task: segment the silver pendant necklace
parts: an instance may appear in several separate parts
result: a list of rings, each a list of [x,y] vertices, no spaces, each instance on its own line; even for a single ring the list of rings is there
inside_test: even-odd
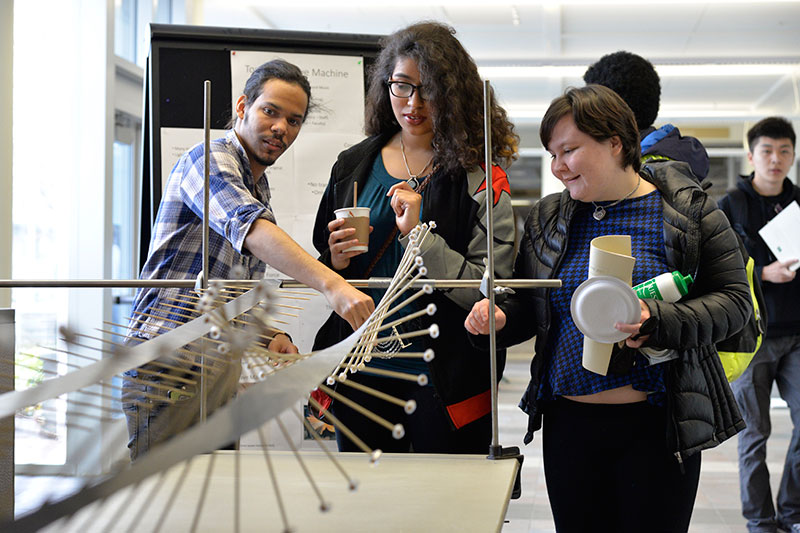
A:
[[[412,189],[416,190],[420,183],[419,179],[425,171],[431,164],[433,161],[434,157],[433,155],[419,172],[415,174],[411,172],[408,163],[401,133],[400,141],[402,158],[406,169],[409,176],[407,182],[411,187]]]
[[[599,205],[593,201],[591,202],[595,209],[592,215],[595,220],[598,221],[602,220],[605,216],[608,209],[617,205],[623,201],[627,199],[637,191],[640,185],[641,181],[641,175],[638,175],[637,183],[633,190],[632,190],[626,195],[622,198],[613,202],[613,203],[603,206],[604,205]]]

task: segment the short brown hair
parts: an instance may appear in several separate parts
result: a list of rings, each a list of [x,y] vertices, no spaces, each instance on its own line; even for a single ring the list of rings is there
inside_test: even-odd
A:
[[[615,136],[620,138],[622,146],[622,168],[630,166],[637,172],[641,169],[639,134],[634,114],[622,98],[609,88],[599,85],[588,85],[581,88],[568,88],[565,93],[552,101],[541,123],[540,136],[543,145],[547,150],[555,124],[565,116],[571,114],[577,128],[597,141],[602,142]]]

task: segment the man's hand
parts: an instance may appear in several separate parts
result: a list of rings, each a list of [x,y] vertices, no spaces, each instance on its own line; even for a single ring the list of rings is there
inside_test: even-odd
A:
[[[348,284],[344,279],[340,278],[341,282],[335,284],[329,289],[324,291],[324,295],[337,314],[349,323],[351,327],[355,330],[363,324],[374,310],[375,305],[371,297]]]
[[[370,297],[349,285],[339,274],[328,268],[305,252],[288,234],[273,223],[259,217],[252,225],[245,240],[245,247],[255,256],[285,274],[323,293],[337,314],[346,320],[355,330],[365,321],[374,309],[374,303]]]
[[[268,350],[276,353],[291,354],[295,354],[299,353],[298,348],[292,343],[287,334],[283,333],[277,333],[273,336],[273,340],[268,345]]]
[[[411,230],[419,224],[421,207],[422,196],[413,190],[407,182],[402,182],[394,185],[388,191],[386,196],[391,196],[390,204],[396,216],[396,225],[403,236],[407,235]]]
[[[475,304],[466,319],[464,325],[469,333],[477,335],[481,334],[484,335],[489,335],[489,299],[483,299]],[[495,327],[496,331],[502,330],[506,324],[506,314],[495,305]]]
[[[798,262],[797,258],[785,261],[776,261],[763,267],[761,276],[762,280],[774,283],[786,283],[795,279],[796,271],[790,270],[790,266]]]

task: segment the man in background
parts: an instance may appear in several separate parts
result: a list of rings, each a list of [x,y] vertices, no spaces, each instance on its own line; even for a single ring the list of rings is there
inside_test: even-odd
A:
[[[604,56],[588,68],[583,77],[585,83],[603,85],[615,91],[633,111],[640,134],[641,143],[642,163],[657,161],[676,160],[688,163],[699,182],[706,178],[709,170],[709,158],[703,145],[695,137],[683,136],[673,124],[667,124],[657,129],[653,125],[658,115],[660,103],[660,79],[653,65],[647,60],[636,54],[625,51],[619,51]]]
[[[781,117],[768,117],[755,124],[747,133],[749,151],[748,158],[754,169],[752,174],[744,177],[718,204],[742,239],[755,264],[755,274],[762,282],[762,289],[767,308],[767,333],[759,350],[741,377],[731,384],[747,428],[740,433],[738,442],[740,485],[742,511],[750,532],[774,532],[779,529],[800,533],[800,280],[796,278],[797,258],[779,262],[757,232],[793,201],[800,201],[800,189],[786,177],[794,162],[796,136],[792,125]],[[793,425],[792,435],[777,496],[777,513],[773,502],[766,459],[766,446],[771,428],[769,409],[773,383],[777,383],[779,393],[789,406]]]
[[[311,96],[309,83],[298,67],[282,60],[273,60],[255,69],[235,105],[235,122],[224,138],[213,140],[210,146],[209,257],[210,279],[248,278],[259,279],[264,276],[267,264],[322,293],[336,312],[355,329],[363,323],[375,308],[372,300],[307,253],[277,225],[270,204],[270,192],[266,171],[295,140],[308,113]],[[202,246],[204,179],[204,146],[200,143],[184,153],[171,172],[157,215],[147,259],[140,279],[195,279],[202,270]],[[130,455],[133,461],[150,448],[195,423],[199,418],[199,395],[196,386],[185,383],[198,381],[198,366],[186,361],[181,370],[170,370],[155,362],[127,372],[123,386],[123,406],[128,422]],[[129,334],[133,343],[158,335],[192,318],[186,311],[172,307],[178,302],[192,301],[191,290],[145,288],[137,291]],[[235,392],[241,369],[240,364],[219,364],[206,387],[208,413],[227,402]],[[267,348],[276,352],[298,352],[287,335],[276,332]]]

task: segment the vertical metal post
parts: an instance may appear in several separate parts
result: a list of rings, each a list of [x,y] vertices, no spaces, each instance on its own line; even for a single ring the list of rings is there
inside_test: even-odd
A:
[[[487,219],[486,223],[487,235],[487,258],[489,313],[489,339],[491,402],[492,430],[492,439],[491,450],[499,450],[497,368],[496,351],[495,316],[493,311],[495,306],[494,279],[494,244],[493,217],[494,197],[492,164],[491,99],[491,86],[489,80],[484,80],[484,133],[485,151],[486,207]]]
[[[15,440],[15,419],[13,414],[0,420],[0,434],[5,436],[0,444],[0,487],[4,487],[0,494],[0,522],[6,522],[14,519],[15,495],[14,486],[15,456],[14,452]],[[4,362],[3,368],[8,369],[15,369],[15,313],[13,309],[0,309],[0,361]],[[0,394],[15,390],[13,370],[8,374],[0,375]]]
[[[207,290],[209,278],[209,221],[210,173],[210,134],[211,112],[211,84],[210,80],[204,80],[204,198],[203,210],[204,209],[202,238],[203,260],[203,271],[202,288]]]
[[[204,196],[202,230],[202,281],[201,285],[203,289],[208,289],[209,275],[209,212],[210,190],[210,136],[211,114],[211,80],[204,80]],[[200,403],[200,421],[205,422],[207,415],[207,375],[204,356],[201,356]],[[207,344],[203,342],[203,353]]]
[[[518,447],[503,448],[499,443],[498,416],[498,381],[495,313],[494,239],[493,218],[494,198],[492,156],[492,118],[491,113],[492,89],[489,81],[484,79],[484,120],[485,168],[487,215],[486,229],[487,235],[487,273],[489,309],[489,343],[492,440],[488,456],[489,460],[516,459],[519,464],[514,485],[510,497],[515,500],[521,496],[521,474],[524,455],[520,454]]]

